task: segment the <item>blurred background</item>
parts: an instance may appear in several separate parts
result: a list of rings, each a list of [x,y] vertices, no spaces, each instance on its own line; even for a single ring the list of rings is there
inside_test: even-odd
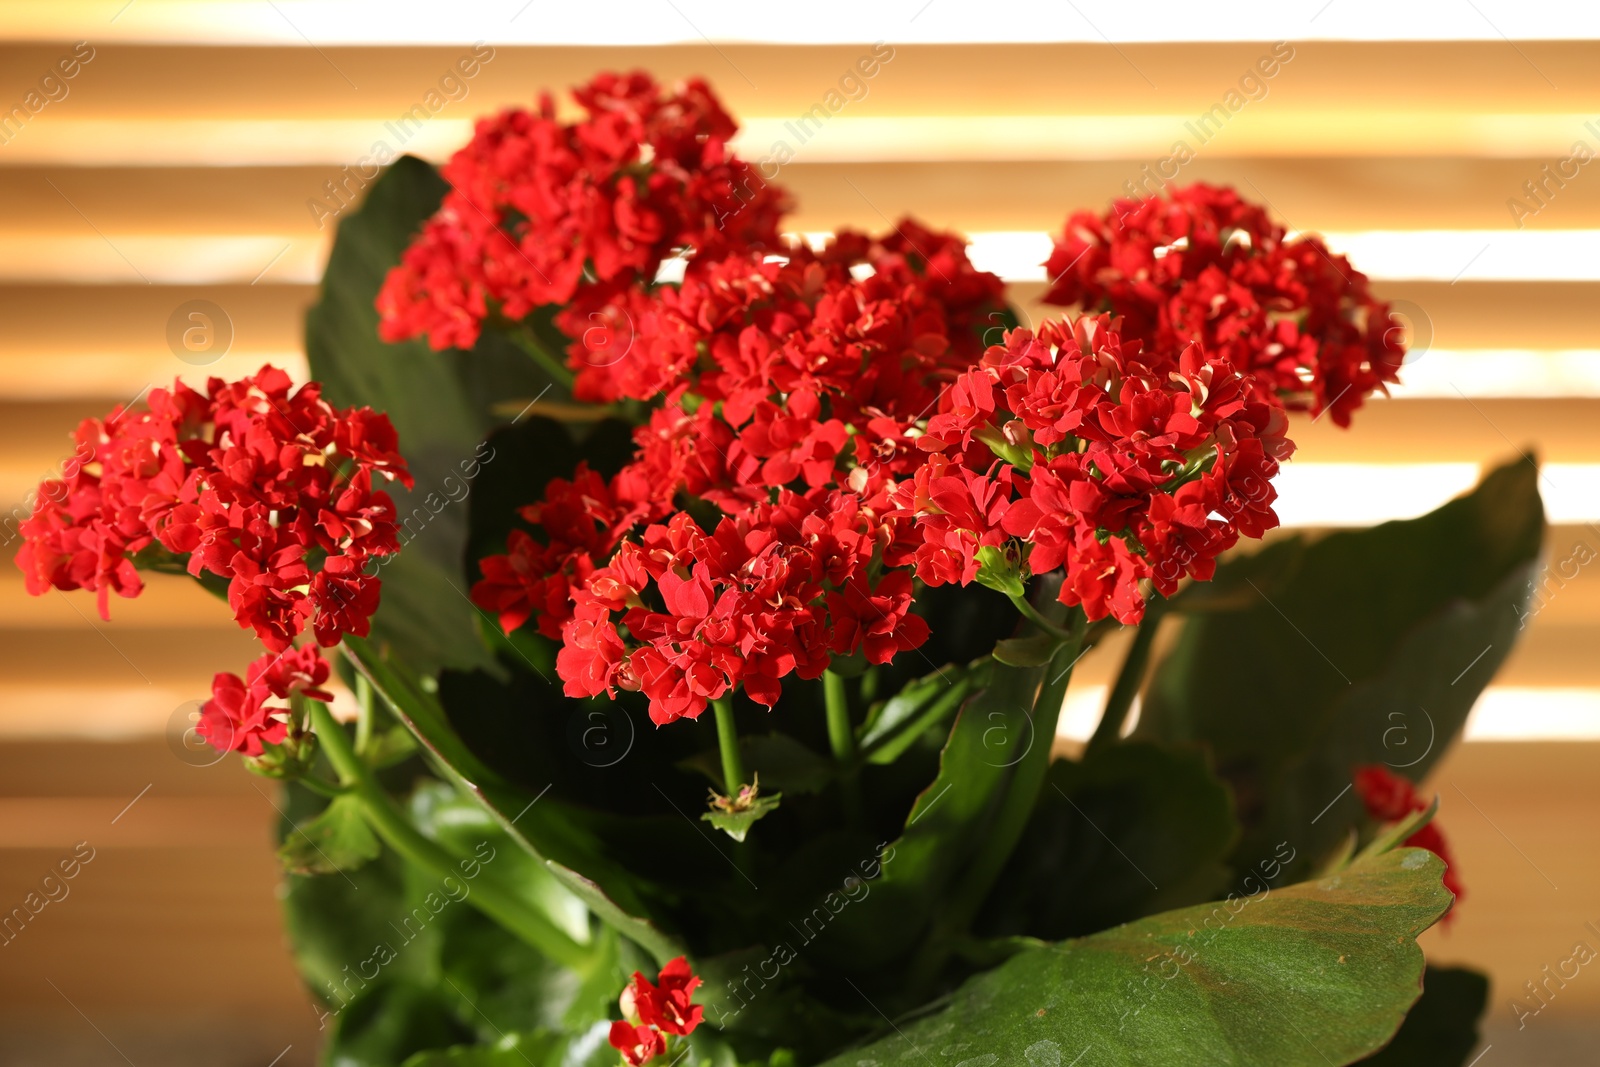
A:
[[[414,6],[287,0],[9,0],[0,10],[0,534],[8,561],[37,483],[59,471],[73,425],[174,377],[240,376],[270,361],[304,376],[300,329],[337,222],[391,157],[407,151],[439,162],[468,138],[473,117],[618,68],[709,78],[743,126],[741,155],[771,162],[798,200],[795,230],[882,229],[904,212],[972,236],[978,261],[1013,281],[1017,301],[1034,316],[1050,237],[1070,211],[1192,180],[1233,184],[1294,228],[1323,232],[1407,318],[1414,348],[1402,388],[1361,410],[1351,431],[1301,418],[1292,433],[1301,449],[1282,479],[1285,524],[1315,530],[1422,514],[1473,483],[1482,464],[1526,453],[1543,463],[1551,571],[1535,595],[1520,647],[1474,712],[1466,739],[1431,779],[1469,894],[1449,929],[1426,935],[1430,956],[1488,969],[1494,981],[1479,1057],[1484,1067],[1592,1063],[1600,1031],[1600,969],[1529,994],[1581,944],[1600,946],[1600,348],[1594,328],[1600,276],[1600,14],[1482,2],[1406,7],[1343,0],[1235,5],[1226,24],[1195,6],[1041,7],[931,0],[744,11],[685,0],[581,6],[535,0]],[[0,937],[0,1064],[311,1064],[319,1018],[289,965],[275,895],[273,787],[181,739],[214,671],[242,669],[255,647],[219,603],[183,581],[154,578],[142,599],[116,602],[106,624],[87,595],[30,598],[12,566],[0,567],[0,913],[11,913],[63,861],[78,861],[64,895]],[[1119,650],[1086,660],[1064,724],[1064,744],[1088,734]],[[844,80],[869,55],[876,73]]]

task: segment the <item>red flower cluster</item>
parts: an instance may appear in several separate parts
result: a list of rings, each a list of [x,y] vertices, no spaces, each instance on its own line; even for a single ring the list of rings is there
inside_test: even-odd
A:
[[[976,580],[1015,592],[1028,577],[1063,570],[1062,601],[1094,619],[1141,620],[1148,588],[1170,596],[1185,577],[1209,579],[1219,552],[1277,525],[1271,481],[1291,451],[1284,404],[1304,393],[1346,410],[1385,377],[1330,390],[1325,375],[1355,374],[1338,345],[1357,345],[1365,290],[1306,283],[1308,242],[1287,243],[1261,212],[1203,188],[1186,192],[1142,232],[1148,260],[1172,267],[1172,279],[1134,266],[1135,247],[1097,220],[1103,238],[1077,236],[1097,269],[1060,280],[1055,296],[1129,311],[1002,334],[1002,283],[970,266],[962,240],[905,221],[881,240],[846,232],[820,251],[794,247],[786,258],[748,250],[694,258],[680,285],[633,289],[612,299],[595,330],[628,337],[601,361],[591,338],[570,347],[579,399],[657,404],[635,436],[635,460],[609,481],[582,467],[521,513],[536,529],[511,534],[507,554],[487,558],[472,598],[511,630],[535,617],[541,633],[562,643],[556,666],[573,697],[623,688],[647,693],[656,723],[694,716],[736,687],[771,707],[785,676],[818,677],[833,657],[860,654],[879,664],[926,640],[927,625],[912,612],[913,577],[929,585]],[[1185,311],[1218,276],[1254,295],[1225,323]]]
[[[784,196],[775,186],[762,186],[725,232],[721,227],[722,206],[736,202],[746,166],[730,154],[726,144],[738,128],[703,81],[694,79],[666,93],[643,73],[603,74],[573,92],[587,117],[572,125],[558,122],[551,98],[543,96],[538,112],[512,109],[478,123],[473,139],[441,169],[452,190],[386,280],[377,300],[384,340],[399,341],[426,334],[435,349],[473,346],[483,319],[493,312],[515,322],[542,305],[574,303],[575,337],[589,328],[589,315],[637,283],[651,284],[662,261],[681,247],[706,255],[732,248],[775,245]]]
[[[1277,524],[1270,481],[1294,446],[1284,437],[1287,421],[1281,408],[1257,395],[1249,376],[1195,344],[1173,353],[1124,337],[1110,317],[1080,318],[1071,329],[1047,322],[1038,333],[1015,329],[956,380],[917,443],[931,457],[902,488],[901,502],[918,516],[917,576],[930,585],[981,578],[984,548],[993,567],[1024,565],[1023,577],[1065,569],[1061,602],[1082,607],[1091,622],[1110,615],[1125,623],[1137,623],[1145,610],[1140,584],[1148,579],[1162,595],[1172,595],[1182,577],[1210,578],[1216,556],[1244,535],[1256,537]]]
[[[703,1008],[691,1003],[693,992],[703,981],[691,971],[685,957],[677,957],[663,967],[658,978],[659,985],[652,984],[637,971],[620,999],[624,1020],[613,1021],[609,1035],[609,1043],[622,1053],[627,1063],[635,1067],[666,1051],[666,1036],[671,1035],[689,1035],[703,1020]]]
[[[101,616],[108,619],[108,594],[133,597],[143,590],[134,561],[186,563],[189,574],[226,578],[229,604],[241,626],[251,627],[270,652],[283,652],[309,624],[319,644],[334,645],[343,633],[365,634],[378,599],[379,579],[362,572],[369,559],[398,551],[393,504],[387,493],[372,488],[372,474],[412,484],[387,417],[366,408],[337,410],[322,399],[315,382],[292,392],[288,375],[271,367],[233,384],[213,377],[203,394],[181,384],[152,391],[145,411],[116,408],[104,420],[86,419],[75,433],[81,452],[93,458],[64,472],[64,479],[40,486],[40,504],[21,528],[26,540],[16,558],[30,593],[83,588],[98,591]]]
[[[817,254],[798,248],[786,263],[745,255],[726,258],[682,286],[650,297],[651,329],[625,361],[585,370],[579,385],[594,397],[652,399],[671,388],[647,425],[636,431],[637,459],[608,482],[587,469],[550,484],[543,502],[522,512],[546,537],[514,532],[506,555],[487,558],[472,599],[513,629],[535,614],[542,632],[565,643],[556,665],[571,696],[593,695],[618,686],[647,693],[656,722],[695,716],[736,685],[770,707],[786,674],[819,677],[832,656],[862,652],[875,663],[926,640],[927,624],[911,613],[911,574],[908,515],[889,500],[894,481],[923,462],[910,433],[938,401],[940,388],[979,355],[984,314],[999,311],[1000,280],[972,269],[959,240],[906,223],[887,241],[847,235]],[[680,498],[707,500],[725,516],[703,529],[677,506]]]
[[[218,673],[213,680],[213,697],[202,706],[196,731],[219,751],[238,751],[253,757],[263,754],[263,743],[282,744],[286,738],[290,719],[289,707],[268,705],[270,700],[286,700],[295,694],[328,702],[333,696],[321,688],[328,680],[330,668],[314,644],[277,653],[268,652],[250,665],[244,680],[231,673]]]
[[[1419,795],[1413,783],[1380,765],[1366,765],[1356,768],[1354,780],[1356,791],[1362,800],[1370,817],[1380,822],[1396,822],[1414,813],[1427,810],[1429,802]],[[1437,854],[1446,864],[1443,883],[1459,902],[1466,894],[1443,834],[1435,820],[1431,820],[1403,842],[1405,846],[1422,848]]]
[[[1106,311],[1124,317],[1124,334],[1144,338],[1156,347],[1175,351],[1192,342],[1254,377],[1259,391],[1276,395],[1290,409],[1328,410],[1342,427],[1368,394],[1396,381],[1404,354],[1401,335],[1386,304],[1371,297],[1367,278],[1311,235],[1285,240],[1286,230],[1231,189],[1196,184],[1143,200],[1118,200],[1104,216],[1082,211],[1071,216],[1046,265],[1054,283],[1044,299],[1091,314]]]

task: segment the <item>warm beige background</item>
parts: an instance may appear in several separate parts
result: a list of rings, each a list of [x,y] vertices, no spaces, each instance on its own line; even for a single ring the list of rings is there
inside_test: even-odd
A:
[[[160,0],[42,4],[0,11],[0,107],[18,100],[77,38],[90,38],[96,58],[0,152],[0,492],[6,513],[65,455],[70,425],[175,374],[242,373],[269,359],[300,369],[299,331],[330,236],[306,205],[426,93],[468,46],[309,46],[298,38],[256,47],[208,43]],[[158,582],[104,625],[85,596],[29,600],[11,566],[0,568],[0,908],[9,909],[79,840],[97,849],[65,900],[51,906],[0,954],[0,1060],[9,1063],[310,1063],[317,1022],[282,950],[269,845],[273,792],[229,762],[201,770],[178,760],[162,735],[217,669],[240,669],[254,647],[216,603],[180,582]],[[898,45],[894,60],[780,174],[801,200],[796,228],[875,227],[904,210],[967,232],[1053,230],[1070,207],[1101,205],[1229,89],[1269,44],[1101,44]],[[1516,240],[1506,201],[1581,138],[1600,146],[1583,122],[1600,116],[1600,53],[1594,43],[1492,40],[1296,44],[1295,59],[1184,168],[1182,178],[1234,182],[1297,226],[1332,231],[1493,231],[1487,239]],[[1470,742],[1451,756],[1434,780],[1470,894],[1450,932],[1428,935],[1432,953],[1490,968],[1495,980],[1486,1066],[1591,1062],[1600,1024],[1600,975],[1586,969],[1519,1033],[1508,1000],[1582,939],[1600,948],[1600,892],[1595,742],[1557,740]],[[1299,464],[1484,463],[1531,443],[1548,462],[1600,464],[1600,378],[1571,373],[1538,390],[1471,386],[1473,357],[1592,368],[1596,282],[1558,279],[1594,274],[1592,250],[1578,268],[1558,257],[1521,280],[1483,279],[1464,261],[1459,281],[1379,277],[1379,290],[1424,308],[1433,325],[1433,395],[1373,403],[1348,434],[1324,422],[1298,426]],[[611,68],[644,66],[662,77],[705,73],[753,130],[747,154],[759,158],[786,122],[814,105],[867,47],[714,44],[613,48],[500,45],[463,100],[446,105],[410,145],[435,158],[466,137],[470,117]],[[1559,689],[1591,710],[1600,691],[1600,569],[1590,568],[1551,598],[1498,683],[1530,694],[1528,724],[1539,727],[1538,693]],[[220,305],[235,329],[230,354],[199,372],[176,359],[165,337],[174,308],[196,298]],[[1581,170],[1529,224],[1529,231],[1600,230],[1600,177]],[[1600,533],[1570,522],[1552,531],[1557,559]],[[1105,684],[1110,656],[1084,664],[1085,683]],[[458,36],[498,42],[488,18]],[[1592,712],[1580,712],[1574,732],[1596,734]]]

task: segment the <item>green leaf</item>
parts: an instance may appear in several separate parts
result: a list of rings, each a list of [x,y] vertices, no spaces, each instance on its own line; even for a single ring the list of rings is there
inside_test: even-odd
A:
[[[1487,1004],[1489,982],[1485,975],[1466,969],[1429,965],[1423,979],[1423,993],[1392,1040],[1382,1051],[1359,1062],[1377,1067],[1463,1067],[1479,1042],[1478,1022]]]
[[[481,862],[469,868],[479,871],[479,877],[490,878],[506,886],[565,934],[581,944],[590,941],[589,911],[581,899],[559,881],[542,862],[518,846],[492,814],[476,801],[441,781],[424,782],[412,795],[407,809],[419,832],[438,841],[458,857],[473,857]]]
[[[591,844],[576,840],[581,831],[563,812],[553,810],[553,805],[510,784],[484,764],[456,734],[437,699],[407,669],[359,638],[346,638],[343,647],[393,711],[417,737],[443,778],[482,805],[521,848],[541,863],[564,886],[585,903],[596,916],[645,949],[659,965],[686,951],[643,916],[647,914],[630,874],[596,852]],[[562,850],[564,858],[583,857],[583,873],[545,853],[551,845]],[[540,847],[533,844],[534,827],[539,829]]]
[[[1042,633],[1031,636],[1007,639],[997,642],[992,657],[1003,664],[1015,667],[1037,667],[1047,664],[1061,644],[1060,639],[1048,633]]]
[[[1050,745],[1052,738],[1035,736],[1033,705],[1049,667],[1013,668],[996,664],[990,669],[988,685],[967,700],[958,713],[941,755],[938,775],[919,796],[908,814],[902,834],[884,857],[882,876],[874,881],[871,896],[841,914],[816,941],[817,950],[843,967],[876,967],[926,943],[929,929],[988,837],[1019,767],[1036,744]]]
[[[1544,522],[1533,463],[1519,460],[1490,473],[1475,491],[1421,518],[1328,535],[1316,541],[1293,537],[1219,568],[1213,585],[1197,599],[1206,612],[1190,616],[1147,685],[1136,737],[1173,742],[1201,742],[1212,749],[1219,771],[1235,788],[1245,829],[1235,858],[1248,864],[1285,838],[1296,841],[1299,859],[1285,877],[1301,877],[1334,851],[1364,816],[1350,787],[1354,765],[1379,762],[1419,781],[1460,732],[1470,707],[1514,646],[1542,545]]]
[[[701,819],[710,823],[737,842],[743,842],[753,824],[780,807],[781,794],[759,795],[738,811],[726,811],[715,808],[702,814]]]
[[[899,692],[879,706],[865,726],[858,743],[861,754],[866,761],[876,764],[892,764],[908,747],[955,712],[965,698],[989,679],[989,656],[972,665],[966,666],[948,665],[925,677],[908,682]]]
[[[354,875],[285,876],[282,894],[285,923],[297,966],[308,987],[334,1019],[381,974],[387,980],[402,977],[426,981],[436,976],[440,934],[435,924],[409,928],[400,927],[431,888],[431,880],[389,849]]]
[[[476,636],[461,565],[468,518],[461,498],[482,467],[496,461],[490,451],[479,449],[487,430],[504,420],[490,411],[493,402],[513,396],[534,396],[548,384],[527,358],[490,333],[473,352],[433,352],[423,339],[392,345],[379,340],[374,301],[384,279],[423,222],[437,207],[447,187],[431,165],[409,156],[397,160],[370,189],[362,208],[341,218],[316,305],[307,313],[306,346],[312,377],[323,383],[324,396],[339,406],[367,405],[390,416],[416,483],[411,491],[394,482],[385,487],[395,499],[402,550],[381,562],[382,600],[373,622],[373,638],[391,643],[419,673],[430,673],[442,665],[473,666],[491,662]]]
[[[1051,765],[1048,781],[1023,838],[980,915],[984,932],[992,936],[1024,935],[1051,940],[1090,933],[1165,910],[1215,898],[1226,888],[1229,876],[1225,861],[1239,833],[1229,789],[1213,773],[1200,749],[1125,742],[1099,750],[1079,762],[1060,760]]]
[[[1441,886],[1442,862],[1423,850],[1403,849],[1369,857],[1333,878],[1263,892],[1253,897],[1164,913],[1075,941],[1024,949],[994,969],[966,982],[942,1007],[864,1047],[830,1059],[824,1067],[855,1067],[865,1059],[887,1067],[924,1067],[933,1050],[953,1063],[1067,1065],[1076,1059],[1102,1067],[1159,1063],[1229,1064],[1235,1067],[1326,1067],[1351,1063],[1387,1042],[1419,993],[1424,958],[1414,939],[1446,910],[1452,898]]]
[[[379,855],[382,847],[362,813],[359,799],[346,795],[337,797],[318,815],[287,834],[276,854],[285,870],[300,875],[347,873],[358,869]]]

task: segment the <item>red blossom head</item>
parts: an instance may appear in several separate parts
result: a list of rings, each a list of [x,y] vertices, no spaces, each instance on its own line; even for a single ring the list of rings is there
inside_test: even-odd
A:
[[[1116,201],[1104,215],[1081,211],[1070,216],[1046,266],[1053,283],[1045,300],[1092,314],[1105,311],[1124,317],[1126,332],[1172,351],[1194,342],[1253,376],[1256,389],[1295,410],[1330,411],[1342,427],[1369,394],[1397,381],[1404,353],[1400,332],[1387,304],[1371,296],[1367,278],[1313,236],[1289,237],[1264,209],[1245,201],[1233,190],[1199,183],[1145,199]]]
[[[667,1051],[667,1036],[688,1036],[703,1020],[703,1009],[691,1002],[695,990],[703,981],[693,973],[685,957],[678,957],[665,964],[654,984],[637,971],[619,999],[624,1019],[613,1022],[609,1032],[609,1043],[622,1053],[624,1060],[635,1067]]]
[[[192,575],[210,574],[226,580],[229,604],[241,626],[251,627],[270,651],[282,652],[310,625],[321,644],[334,645],[344,633],[364,634],[377,602],[379,581],[363,572],[369,561],[398,551],[393,503],[387,493],[373,488],[373,475],[412,484],[387,417],[367,409],[336,409],[323,399],[315,382],[294,390],[287,374],[270,366],[238,382],[210,379],[203,394],[181,383],[152,391],[144,410],[115,409],[104,420],[86,420],[78,431],[79,453],[58,480],[42,484],[35,512],[20,528],[26,540],[16,559],[31,594],[83,588],[98,592],[101,616],[108,617],[107,595],[135,596],[142,588],[132,557],[185,566]]]
[[[329,679],[330,668],[315,645],[262,655],[247,668],[245,679],[228,672],[218,673],[213,680],[212,697],[202,707],[196,731],[219,751],[238,751],[250,757],[263,755],[263,742],[281,744],[286,738],[291,716],[289,707],[269,701],[284,701],[296,694],[312,699],[328,701],[333,696],[322,688]]]
[[[693,992],[703,982],[692,971],[685,957],[680,956],[664,965],[658,976],[658,984],[652,984],[638,972],[633,975],[634,1004],[641,1020],[667,1034],[688,1035],[702,1022],[703,1008],[691,1003]]]
[[[641,72],[602,75],[573,91],[586,116],[573,124],[559,121],[547,96],[536,111],[513,109],[479,121],[473,139],[440,170],[451,190],[387,278],[377,299],[382,337],[393,342],[426,334],[433,348],[471,348],[491,311],[516,322],[543,305],[573,305],[580,338],[592,325],[588,316],[637,285],[650,286],[662,262],[681,248],[712,258],[734,248],[777,247],[777,223],[787,197],[730,154],[726,145],[738,128],[705,83],[697,78],[665,90]]]

